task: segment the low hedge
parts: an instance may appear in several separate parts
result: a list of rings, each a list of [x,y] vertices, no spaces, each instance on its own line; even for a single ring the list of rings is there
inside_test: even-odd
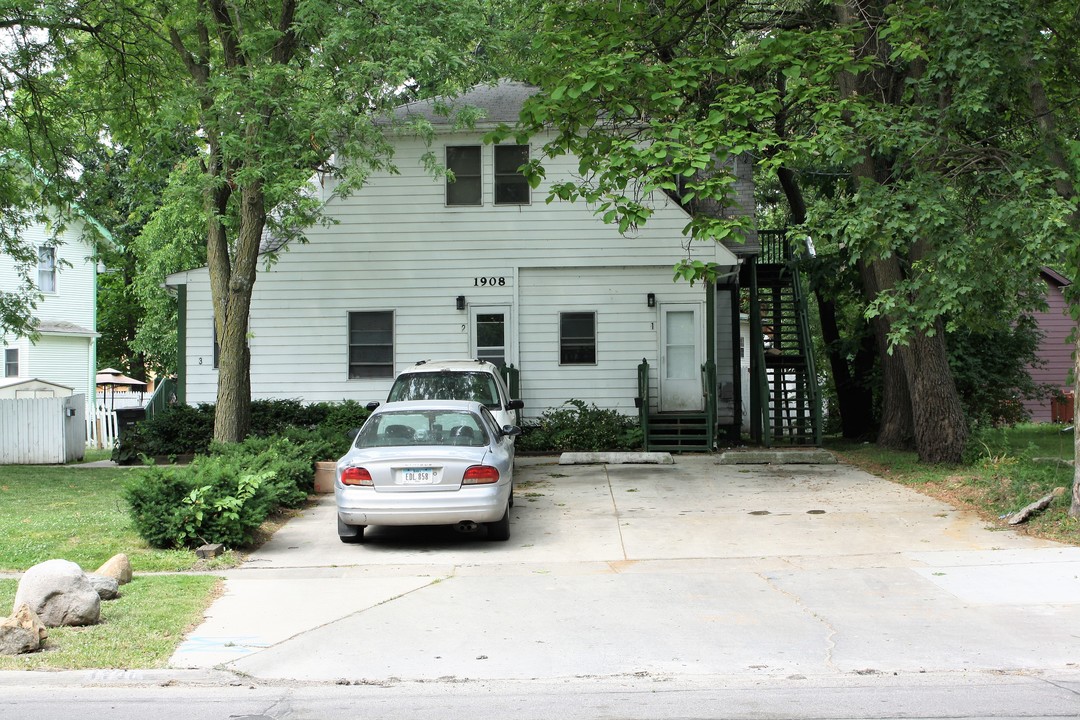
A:
[[[544,411],[536,421],[523,424],[523,434],[516,440],[517,450],[533,452],[595,452],[629,450],[640,450],[643,443],[643,435],[637,418],[624,415],[613,409],[600,409],[594,404],[590,405],[581,400],[571,399],[561,407]]]
[[[125,430],[111,457],[114,461],[123,464],[136,463],[142,456],[171,458],[187,455],[199,455],[208,453],[213,439],[215,404],[204,403],[194,406],[177,404]],[[356,401],[348,400],[337,403],[315,403],[307,405],[292,399],[254,400],[251,405],[251,437],[266,437],[304,430],[316,431],[331,445],[341,451],[326,457],[337,458],[348,448],[347,434],[350,429],[361,427],[369,412]]]

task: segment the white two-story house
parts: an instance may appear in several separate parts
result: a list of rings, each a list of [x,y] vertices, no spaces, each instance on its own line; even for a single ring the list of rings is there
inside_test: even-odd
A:
[[[698,243],[687,249],[687,213],[661,193],[650,198],[655,213],[643,227],[625,234],[601,220],[586,202],[548,202],[548,185],[577,174],[576,157],[544,158],[546,181],[533,190],[518,169],[541,151],[545,137],[535,137],[528,145],[483,143],[483,134],[500,123],[513,124],[534,88],[514,82],[474,87],[455,103],[480,109],[484,118],[473,130],[456,128],[425,102],[407,106],[400,113],[423,115],[437,128],[431,145],[415,137],[396,137],[394,160],[399,173],[373,173],[362,190],[347,198],[332,198],[333,180],[319,187],[336,224],[306,230],[307,244],[295,244],[270,268],[260,270],[254,290],[250,322],[251,387],[254,398],[297,398],[306,401],[383,400],[396,372],[424,359],[480,357],[515,367],[526,421],[573,398],[637,416],[642,405],[654,415],[711,415],[716,428],[740,428],[742,358],[737,287],[741,258],[723,245]],[[216,401],[217,378],[211,296],[206,267],[170,275],[180,300],[181,397],[188,403]],[[728,286],[674,281],[674,264],[688,255],[721,266]],[[751,167],[738,167],[740,196],[745,212],[753,213]],[[454,180],[431,176],[422,158],[430,150],[453,172]]]
[[[91,404],[95,398],[96,356],[96,299],[97,265],[93,245],[85,235],[88,225],[95,234],[106,232],[91,220],[74,216],[59,233],[48,223],[35,223],[22,232],[23,240],[35,247],[38,264],[31,277],[40,299],[32,313],[37,321],[37,339],[7,333],[2,336],[3,370],[0,376],[6,382],[34,378],[69,388],[76,394],[84,394]],[[12,257],[0,253],[0,285],[12,289],[21,282]]]

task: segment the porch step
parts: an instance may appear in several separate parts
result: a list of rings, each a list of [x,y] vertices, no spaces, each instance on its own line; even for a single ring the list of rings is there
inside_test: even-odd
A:
[[[707,416],[703,413],[665,413],[649,415],[649,430],[648,447],[650,451],[683,452],[707,452],[712,450],[712,441],[709,435]]]

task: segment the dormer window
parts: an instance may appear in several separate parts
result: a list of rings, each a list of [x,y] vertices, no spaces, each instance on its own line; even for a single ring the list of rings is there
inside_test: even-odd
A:
[[[529,162],[529,145],[498,145],[494,147],[495,184],[495,196],[494,201],[496,205],[524,205],[530,203],[530,188],[527,180],[521,171],[521,167]]]

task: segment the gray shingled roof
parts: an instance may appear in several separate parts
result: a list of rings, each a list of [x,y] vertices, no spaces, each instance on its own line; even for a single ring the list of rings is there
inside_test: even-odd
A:
[[[450,108],[450,116],[436,113],[435,108],[436,101],[431,99],[409,103],[394,110],[394,117],[399,120],[421,117],[436,125],[451,125],[456,112],[466,107],[478,108],[482,113],[482,123],[517,123],[524,102],[538,91],[537,87],[525,83],[508,80],[501,80],[494,83],[476,85],[461,95],[451,99],[442,99]]]

